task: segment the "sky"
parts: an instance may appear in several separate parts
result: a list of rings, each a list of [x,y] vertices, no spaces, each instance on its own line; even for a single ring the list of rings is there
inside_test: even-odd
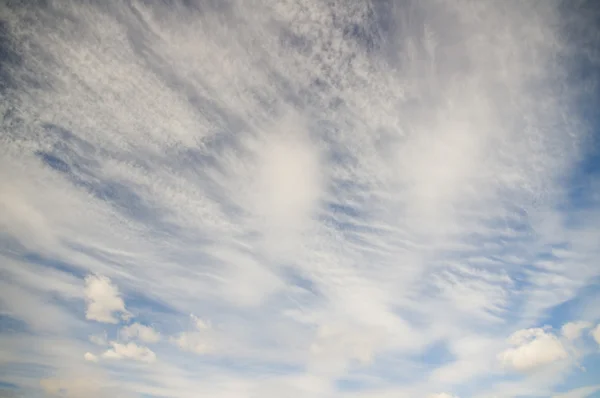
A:
[[[0,397],[248,398],[401,398],[600,397],[600,116],[600,8],[595,1],[352,0],[193,0],[69,1],[0,1]]]

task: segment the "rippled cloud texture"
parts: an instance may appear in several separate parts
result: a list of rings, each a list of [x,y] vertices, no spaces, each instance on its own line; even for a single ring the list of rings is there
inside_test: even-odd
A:
[[[431,397],[593,397],[600,389],[600,262],[600,162],[596,148],[600,15],[594,1],[323,1],[319,0],[177,1],[4,1],[0,7],[0,276],[0,395],[19,397]]]

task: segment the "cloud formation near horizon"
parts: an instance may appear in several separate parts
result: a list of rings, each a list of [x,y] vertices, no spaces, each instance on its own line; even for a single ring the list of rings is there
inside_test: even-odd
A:
[[[598,390],[600,331],[598,245],[600,238],[600,157],[597,148],[598,9],[591,2],[353,1],[139,1],[124,2],[45,2],[0,4],[0,110],[3,114],[0,151],[0,375],[0,391],[20,396],[165,397],[439,397],[586,397]]]

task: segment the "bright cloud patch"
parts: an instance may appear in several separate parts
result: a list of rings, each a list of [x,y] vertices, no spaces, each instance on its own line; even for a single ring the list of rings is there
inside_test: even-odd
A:
[[[598,344],[600,345],[600,324],[599,324],[591,331],[591,335]]]
[[[111,342],[112,348],[106,351],[102,354],[102,358],[119,360],[122,359],[129,359],[142,362],[153,362],[157,359],[155,353],[147,347],[138,345],[135,343],[131,342],[124,344],[115,342]]]
[[[510,337],[509,342],[514,348],[507,349],[498,356],[499,360],[506,366],[510,367],[518,371],[525,372],[532,371],[549,364],[568,358],[567,351],[559,339],[553,334],[541,328],[524,329],[516,332]]]
[[[86,352],[84,355],[84,359],[87,361],[92,362],[96,362],[98,361],[98,357],[92,353]]]
[[[87,303],[86,318],[98,322],[116,324],[119,320],[114,313],[120,313],[122,317],[127,318],[129,315],[125,308],[124,302],[120,295],[117,287],[112,284],[109,278],[103,276],[91,275],[85,278],[85,295]]]
[[[562,335],[569,340],[575,340],[579,338],[585,330],[591,328],[592,324],[590,322],[582,321],[576,322],[570,322],[564,325],[561,330]]]
[[[125,327],[120,330],[120,335],[123,339],[127,340],[132,339],[138,339],[143,342],[148,343],[157,343],[160,339],[160,334],[151,327],[147,326],[138,323],[134,323]]]

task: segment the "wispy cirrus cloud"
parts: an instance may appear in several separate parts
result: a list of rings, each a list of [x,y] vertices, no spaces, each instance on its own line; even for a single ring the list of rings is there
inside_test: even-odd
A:
[[[564,310],[598,282],[598,189],[593,141],[597,55],[595,9],[588,4],[447,1],[403,2],[277,0],[245,2],[169,2],[8,4],[0,6],[2,121],[0,163],[0,274],[0,335],[7,380],[27,392],[80,395],[227,396],[439,396],[532,395],[576,388],[567,377],[580,361],[597,361],[594,328],[600,313]],[[506,345],[510,335],[524,338]],[[22,363],[34,370],[22,375]]]

